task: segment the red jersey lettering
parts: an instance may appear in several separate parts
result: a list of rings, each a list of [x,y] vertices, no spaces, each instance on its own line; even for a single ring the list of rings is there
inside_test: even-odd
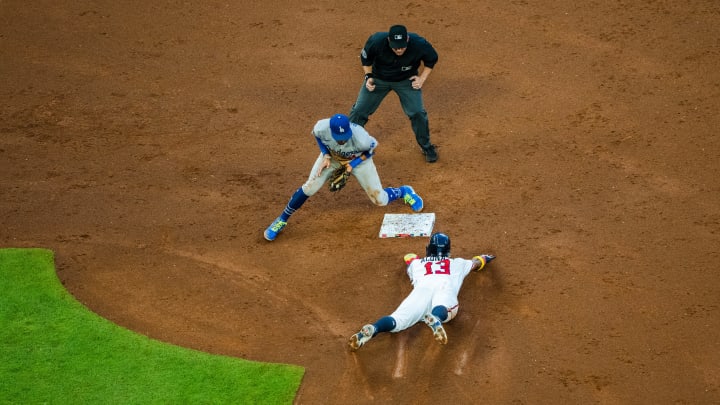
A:
[[[450,263],[449,259],[443,259],[443,260],[431,262],[425,262],[425,275],[440,274],[450,275]]]

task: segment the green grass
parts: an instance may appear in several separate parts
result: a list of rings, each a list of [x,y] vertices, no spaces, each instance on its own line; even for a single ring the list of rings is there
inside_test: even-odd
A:
[[[285,404],[292,404],[305,370],[298,366],[252,362],[232,357],[212,355],[159,342],[120,327],[91,312],[72,297],[60,283],[55,273],[53,252],[42,249],[0,249],[0,372],[0,403],[49,404]]]

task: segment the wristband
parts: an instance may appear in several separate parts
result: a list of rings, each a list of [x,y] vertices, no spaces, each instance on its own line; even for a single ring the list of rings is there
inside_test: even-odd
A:
[[[350,166],[354,169],[359,164],[373,156],[373,153],[364,152],[359,156],[353,159],[349,162]]]
[[[367,80],[374,77],[374,74],[372,73],[366,73],[365,76],[365,80]]]
[[[481,265],[477,270],[478,271],[482,270],[486,264],[486,260],[483,256],[479,255],[478,256],[474,256],[473,259],[478,261],[482,264]]]

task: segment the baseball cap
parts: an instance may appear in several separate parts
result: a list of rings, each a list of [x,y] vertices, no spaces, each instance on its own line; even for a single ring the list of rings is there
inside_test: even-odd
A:
[[[347,141],[352,137],[352,133],[348,117],[342,114],[336,114],[330,118],[330,128],[332,136],[335,141]]]
[[[388,36],[390,47],[395,49],[400,48],[406,48],[408,44],[408,36],[406,27],[402,25],[395,25],[390,28]]]

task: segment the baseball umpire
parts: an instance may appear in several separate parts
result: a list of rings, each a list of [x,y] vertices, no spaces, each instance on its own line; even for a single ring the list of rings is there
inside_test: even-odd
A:
[[[388,32],[378,32],[370,36],[360,54],[360,58],[365,76],[364,82],[360,89],[357,99],[349,114],[350,121],[365,127],[369,116],[373,114],[390,91],[394,91],[398,96],[403,110],[409,119],[418,144],[425,156],[427,162],[436,162],[438,157],[435,145],[431,143],[430,136],[428,115],[424,107],[422,95],[422,88],[438,60],[438,54],[432,45],[424,38],[415,33],[409,33],[404,25],[393,25]],[[418,71],[422,64],[422,72]]]
[[[435,340],[441,344],[447,344],[447,334],[442,324],[450,321],[457,315],[459,306],[458,295],[465,277],[472,271],[480,271],[496,257],[492,255],[486,254],[475,256],[470,260],[450,257],[451,241],[446,234],[437,232],[432,234],[426,249],[426,257],[420,258],[414,254],[405,255],[404,260],[407,265],[407,274],[413,285],[413,290],[402,302],[391,315],[382,317],[374,323],[363,326],[360,331],[351,336],[348,343],[352,352],[358,349],[379,333],[388,332],[396,333],[409,328],[422,320],[432,330]]]

